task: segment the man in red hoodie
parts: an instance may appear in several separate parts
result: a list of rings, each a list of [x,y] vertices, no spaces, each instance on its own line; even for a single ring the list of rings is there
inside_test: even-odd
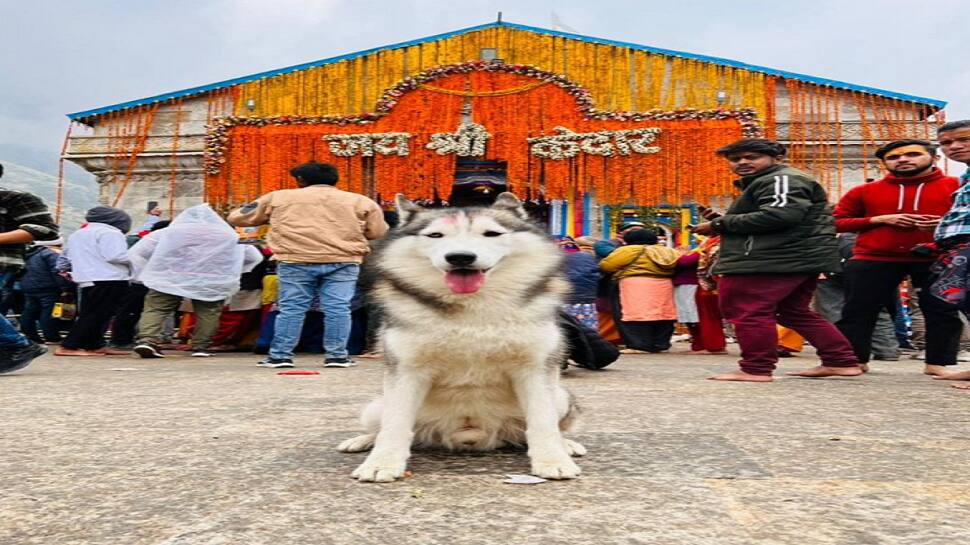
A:
[[[939,375],[946,372],[946,366],[955,365],[963,325],[956,307],[930,296],[926,289],[930,266],[935,258],[913,254],[912,249],[919,244],[932,242],[934,227],[951,206],[951,194],[960,186],[957,178],[945,176],[936,166],[936,148],[929,142],[921,140],[898,140],[881,147],[875,154],[889,173],[881,179],[856,187],[843,196],[834,211],[838,232],[859,232],[853,255],[844,268],[847,291],[842,317],[836,325],[850,342],[861,363],[869,362],[874,325],[881,309],[894,309],[899,284],[908,275],[920,289],[919,304],[926,320],[926,343],[925,374]]]

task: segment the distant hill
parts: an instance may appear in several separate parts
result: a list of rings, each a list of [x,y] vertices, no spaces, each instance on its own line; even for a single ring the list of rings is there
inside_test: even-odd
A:
[[[6,161],[0,160],[5,172],[0,180],[0,187],[31,192],[45,200],[53,213],[56,195],[57,177],[46,173]],[[83,221],[84,212],[90,208],[98,204],[98,190],[95,182],[81,183],[69,180],[65,180],[61,218],[61,226],[63,234],[67,235],[77,229]]]

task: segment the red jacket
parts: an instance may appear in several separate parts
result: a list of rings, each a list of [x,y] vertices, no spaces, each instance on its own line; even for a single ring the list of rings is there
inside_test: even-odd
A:
[[[851,259],[873,261],[904,262],[919,262],[934,261],[933,257],[926,258],[913,255],[910,251],[916,244],[933,242],[933,231],[927,231],[872,224],[870,220],[873,216],[904,213],[923,214],[943,216],[951,207],[951,194],[959,188],[958,178],[946,176],[938,169],[934,168],[930,173],[915,178],[899,177],[889,174],[882,179],[853,188],[841,198],[834,211],[837,230],[841,232],[859,232]]]

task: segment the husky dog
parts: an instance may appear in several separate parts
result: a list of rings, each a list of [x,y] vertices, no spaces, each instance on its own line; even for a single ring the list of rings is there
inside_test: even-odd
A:
[[[376,276],[373,293],[384,317],[382,335],[388,365],[383,384],[383,396],[366,407],[361,417],[366,434],[344,441],[338,448],[345,452],[372,451],[352,475],[360,481],[388,482],[403,477],[412,446],[441,447],[453,450],[490,450],[507,445],[528,445],[532,473],[542,478],[567,479],[578,477],[580,470],[570,457],[585,455],[585,447],[561,435],[574,422],[577,410],[568,392],[559,385],[559,364],[565,356],[565,345],[557,323],[557,310],[569,286],[561,276],[561,254],[544,233],[530,223],[520,201],[510,193],[502,193],[492,207],[425,210],[398,194],[397,201],[401,224],[370,257]]]

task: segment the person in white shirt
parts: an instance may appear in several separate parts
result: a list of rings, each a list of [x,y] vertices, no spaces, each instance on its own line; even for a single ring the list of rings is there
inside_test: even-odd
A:
[[[192,341],[192,357],[207,357],[213,355],[208,349],[213,335],[216,331],[224,302],[239,290],[240,275],[249,271],[262,261],[262,254],[252,246],[239,244],[238,234],[205,203],[186,209],[176,217],[168,227],[148,234],[127,251],[135,272],[134,278],[149,288],[139,324],[139,340],[133,348],[134,352],[145,359],[165,357],[159,348],[164,320],[178,308],[183,298],[191,299],[196,320]]]
[[[104,337],[106,328],[127,294],[131,274],[125,235],[130,229],[132,221],[129,215],[120,209],[103,206],[98,206],[89,210],[85,217],[87,223],[69,237],[61,258],[70,264],[72,278],[80,287],[79,314],[68,335],[54,355],[67,356],[124,355],[128,352],[107,348]]]

